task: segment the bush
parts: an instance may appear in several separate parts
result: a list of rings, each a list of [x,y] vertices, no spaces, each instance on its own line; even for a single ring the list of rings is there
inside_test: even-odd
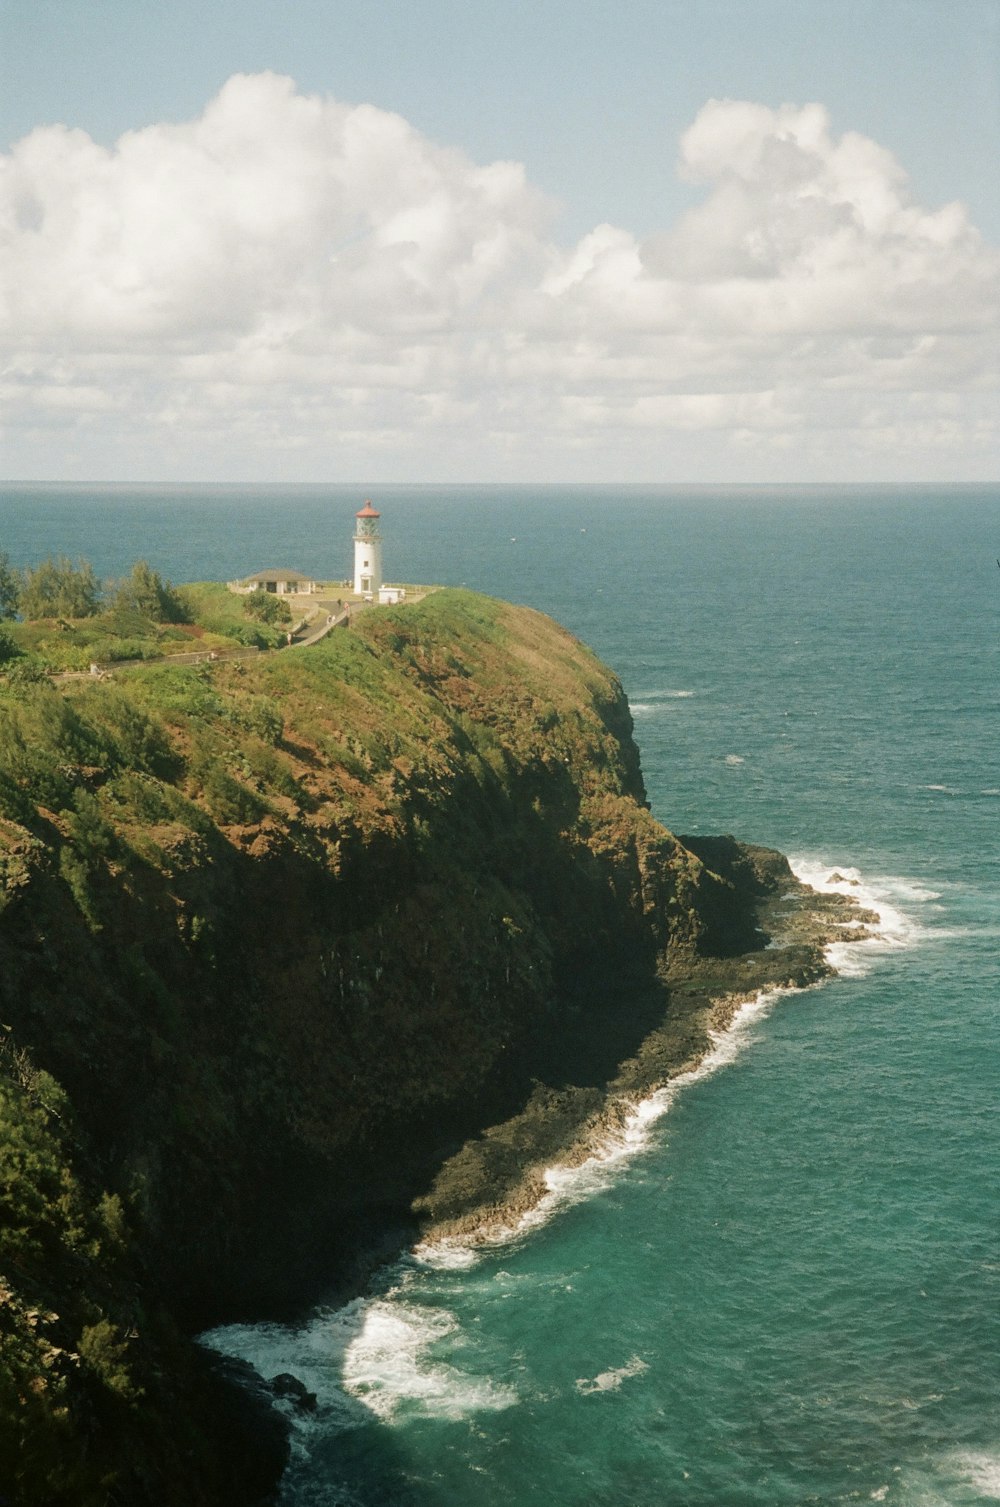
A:
[[[220,617],[204,619],[202,625],[208,633],[216,634],[247,647],[257,647],[261,649],[272,649],[285,643],[286,638],[283,632],[272,626],[252,620],[236,620]]]
[[[282,622],[290,622],[292,618],[290,606],[283,597],[261,590],[255,590],[244,598],[243,612],[247,617],[272,625]]]
[[[38,684],[47,680],[47,673],[42,663],[35,657],[25,657],[6,662],[0,677],[0,683],[13,690]]]
[[[132,1400],[142,1396],[142,1389],[137,1387],[127,1364],[128,1342],[122,1338],[119,1330],[108,1319],[100,1319],[97,1323],[83,1327],[78,1344],[78,1351],[82,1361],[111,1392],[126,1400]]]
[[[208,757],[193,771],[201,784],[204,799],[215,821],[222,825],[248,825],[258,822],[267,810],[266,804],[255,793],[226,771],[215,758]]]
[[[159,646],[147,639],[135,638],[121,638],[123,639],[105,641],[91,646],[94,654],[100,659],[115,663],[159,657]]]
[[[120,763],[127,767],[168,779],[176,778],[182,763],[175,753],[162,723],[151,716],[117,685],[98,684],[87,688],[81,703],[91,719],[107,728],[113,738]]]
[[[225,707],[224,715],[234,726],[254,734],[270,745],[276,745],[284,733],[284,720],[277,703],[270,697],[248,693],[242,693]]]

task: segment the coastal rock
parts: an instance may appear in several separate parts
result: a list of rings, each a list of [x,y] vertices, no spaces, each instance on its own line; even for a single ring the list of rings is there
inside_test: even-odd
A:
[[[315,1413],[317,1406],[317,1395],[309,1391],[301,1380],[290,1373],[281,1373],[270,1379],[270,1388],[275,1397],[292,1403],[297,1411],[304,1413]]]

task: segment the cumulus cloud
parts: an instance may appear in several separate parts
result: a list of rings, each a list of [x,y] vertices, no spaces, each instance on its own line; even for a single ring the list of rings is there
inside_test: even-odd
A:
[[[235,75],[195,121],[130,131],[108,151],[77,129],[39,127],[0,160],[0,333],[9,454],[22,457],[21,474],[57,474],[83,466],[95,474],[239,474],[243,465],[269,476],[372,472],[554,475],[595,474],[731,475],[775,464],[802,475],[842,471],[845,443],[857,448],[856,474],[917,474],[929,457],[937,474],[983,464],[992,449],[999,262],[957,203],[929,211],[912,202],[904,170],[882,146],[854,132],[835,138],[825,109],[710,100],[681,139],[678,170],[703,196],[679,222],[641,241],[626,228],[601,224],[568,249],[554,239],[555,213],[516,162],[481,165],[424,137],[397,114],[299,93],[289,78]]]

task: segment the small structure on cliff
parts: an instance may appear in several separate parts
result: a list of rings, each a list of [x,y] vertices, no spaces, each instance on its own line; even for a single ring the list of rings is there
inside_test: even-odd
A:
[[[286,568],[276,568],[259,571],[241,580],[228,582],[230,589],[237,593],[246,594],[260,590],[280,595],[313,594],[319,590],[317,582],[298,571]]]

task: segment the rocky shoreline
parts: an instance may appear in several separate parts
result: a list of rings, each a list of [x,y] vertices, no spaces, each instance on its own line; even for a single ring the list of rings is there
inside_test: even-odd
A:
[[[880,917],[847,894],[817,891],[797,878],[778,851],[741,844],[732,838],[684,838],[680,840],[738,888],[744,898],[753,893],[752,922],[759,947],[727,956],[681,957],[675,965],[664,955],[655,981],[645,983],[630,1001],[637,1019],[653,1022],[634,1049],[599,1084],[537,1081],[522,1110],[483,1129],[440,1165],[429,1190],[412,1201],[410,1234],[397,1222],[354,1252],[354,1260],[324,1296],[328,1306],[341,1306],[364,1293],[386,1267],[393,1267],[406,1247],[429,1261],[449,1251],[500,1245],[529,1228],[553,1194],[552,1171],[568,1173],[589,1163],[606,1163],[628,1148],[629,1132],[640,1106],[698,1069],[736,1024],[744,1008],[764,996],[812,988],[837,973],[825,955],[831,943],[858,943],[877,937]],[[259,1377],[244,1363],[219,1357],[217,1361],[244,1396],[247,1412],[244,1422],[263,1429],[276,1480],[288,1455],[292,1413],[307,1415],[315,1403],[296,1376]],[[264,1507],[274,1501],[270,1488],[256,1499]]]
[[[522,1112],[490,1127],[468,1142],[441,1167],[429,1192],[413,1203],[421,1228],[420,1249],[493,1244],[513,1236],[550,1193],[549,1169],[570,1170],[592,1160],[603,1161],[620,1146],[626,1125],[642,1102],[698,1068],[732,1026],[744,1006],[767,994],[811,987],[836,973],[824,954],[831,943],[858,943],[876,937],[880,916],[844,894],[816,891],[796,878],[781,855],[760,849],[745,850],[765,861],[771,892],[760,896],[756,918],[764,946],[730,958],[687,959],[677,971],[664,964],[656,984],[662,1018],[602,1086],[537,1084]]]

